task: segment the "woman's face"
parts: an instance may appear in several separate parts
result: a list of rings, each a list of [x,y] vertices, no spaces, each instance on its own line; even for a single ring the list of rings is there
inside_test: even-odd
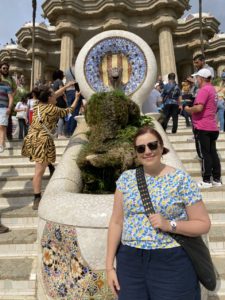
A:
[[[160,144],[156,136],[150,133],[145,133],[145,134],[138,136],[136,140],[135,146],[137,157],[140,163],[145,167],[153,167],[159,164],[162,156],[163,148]]]
[[[51,88],[50,92],[51,90],[51,94],[48,99],[48,103],[51,104],[56,105],[56,98],[55,93]]]

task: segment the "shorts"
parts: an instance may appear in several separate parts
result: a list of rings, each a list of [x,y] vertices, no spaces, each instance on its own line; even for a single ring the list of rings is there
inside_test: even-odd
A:
[[[0,126],[6,126],[7,128],[8,124],[8,120],[9,116],[6,112],[7,112],[7,108],[3,107],[0,107]]]
[[[117,254],[117,274],[120,287],[119,297],[118,300],[197,300],[201,300],[200,291],[200,286],[195,272],[192,263],[182,247],[178,247],[167,249],[144,250],[131,247],[124,245],[120,245]]]

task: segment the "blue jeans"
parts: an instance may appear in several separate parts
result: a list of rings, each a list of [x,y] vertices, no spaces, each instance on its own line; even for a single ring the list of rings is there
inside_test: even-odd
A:
[[[70,136],[72,135],[77,125],[77,121],[73,118],[78,115],[79,115],[80,107],[82,102],[82,98],[81,96],[76,107],[72,114],[72,115],[67,122],[66,130],[66,134]],[[75,90],[68,90],[70,91],[66,91],[66,95],[68,107],[70,107],[72,104],[75,98],[76,92]]]
[[[218,112],[218,117],[220,125],[220,131],[224,131],[224,113],[225,109],[224,104],[223,106],[219,106],[218,109],[217,114]]]
[[[192,263],[182,247],[179,247],[168,249],[144,250],[122,245],[120,245],[117,254],[117,274],[120,286],[119,296],[118,300],[200,300],[201,297],[200,292],[200,286],[195,272]]]

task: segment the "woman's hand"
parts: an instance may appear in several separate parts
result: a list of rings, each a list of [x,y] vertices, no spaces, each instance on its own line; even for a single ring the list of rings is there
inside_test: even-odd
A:
[[[117,276],[115,269],[114,268],[112,269],[107,271],[107,281],[108,285],[112,291],[115,296],[118,296],[118,292],[120,289],[120,287]]]
[[[171,229],[170,222],[166,219],[160,214],[152,214],[149,216],[149,220],[154,229],[159,229],[165,232],[171,231],[169,230]]]

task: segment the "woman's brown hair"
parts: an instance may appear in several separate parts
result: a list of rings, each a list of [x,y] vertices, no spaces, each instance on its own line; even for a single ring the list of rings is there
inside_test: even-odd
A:
[[[138,137],[147,133],[153,134],[157,139],[159,142],[159,143],[163,149],[162,155],[164,155],[168,153],[169,151],[170,150],[165,147],[164,146],[163,140],[161,136],[158,131],[157,131],[153,128],[148,126],[144,126],[139,129],[138,130],[134,137],[133,142],[134,146],[136,146],[136,141]]]

